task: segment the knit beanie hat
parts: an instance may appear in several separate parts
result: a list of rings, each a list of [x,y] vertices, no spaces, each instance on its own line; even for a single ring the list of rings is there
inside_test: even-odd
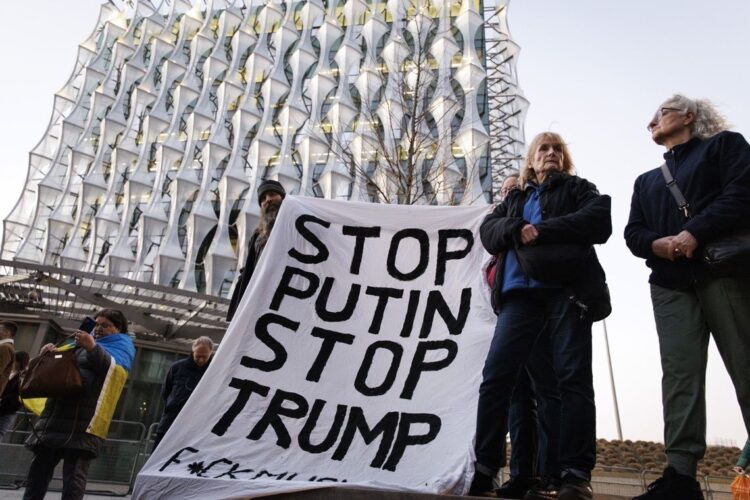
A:
[[[286,192],[284,188],[280,182],[274,180],[266,179],[261,182],[257,190],[257,195],[259,206],[264,194],[268,192],[275,192],[280,194],[282,198],[286,196]]]

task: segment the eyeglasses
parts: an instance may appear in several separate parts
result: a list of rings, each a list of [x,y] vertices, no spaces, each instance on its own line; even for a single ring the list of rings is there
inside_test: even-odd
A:
[[[97,329],[116,329],[116,326],[110,322],[106,320],[102,321],[97,318],[97,320],[94,328]]]
[[[657,123],[661,120],[663,116],[672,112],[685,112],[686,110],[680,108],[668,107],[661,107],[657,111],[652,119],[647,126],[647,130],[650,132]]]

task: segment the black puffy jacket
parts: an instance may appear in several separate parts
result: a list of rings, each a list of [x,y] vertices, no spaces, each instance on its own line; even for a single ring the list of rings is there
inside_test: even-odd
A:
[[[542,221],[534,224],[539,233],[535,244],[572,243],[590,245],[606,243],[612,232],[611,217],[611,200],[609,196],[600,194],[595,185],[580,177],[555,172],[548,175],[543,184],[545,188],[540,194]],[[530,222],[523,219],[523,211],[529,191],[515,190],[482,221],[480,235],[483,246],[489,253],[496,255],[521,246],[520,234],[522,227]],[[572,298],[593,321],[599,320],[609,315],[611,307],[605,274],[595,253],[591,251],[590,262],[578,279],[566,287]],[[501,301],[503,260],[498,263],[498,275],[492,291],[492,304],[497,312]]]
[[[19,380],[20,378],[18,373],[17,373],[9,379],[0,397],[0,416],[4,416],[16,413],[22,407],[19,398]]]
[[[111,355],[101,346],[97,344],[89,353],[83,348],[77,348],[76,359],[80,371],[84,389],[81,397],[57,398],[49,398],[39,419],[34,426],[35,430],[26,441],[26,445],[32,449],[40,445],[53,448],[75,449],[89,452],[92,457],[97,457],[105,440],[87,432],[88,426],[96,411],[98,401],[111,361]]]

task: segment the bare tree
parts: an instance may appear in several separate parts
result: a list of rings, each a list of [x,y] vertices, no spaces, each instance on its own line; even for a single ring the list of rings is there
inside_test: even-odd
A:
[[[452,59],[460,50],[447,19],[436,19],[421,9],[412,9],[412,15],[394,21],[389,33],[380,38],[378,47],[368,47],[363,40],[359,47],[363,63],[353,75],[346,75],[340,64],[340,85],[332,90],[328,100],[337,109],[323,117],[321,130],[330,146],[329,162],[339,162],[353,179],[352,198],[388,203],[411,204],[456,204],[462,202],[469,175],[477,175],[477,169],[466,169],[460,148],[454,146],[454,137],[464,118],[464,91],[452,75]]]

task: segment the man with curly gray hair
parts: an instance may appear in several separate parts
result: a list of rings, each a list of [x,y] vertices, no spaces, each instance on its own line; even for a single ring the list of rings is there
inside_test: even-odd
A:
[[[633,254],[644,259],[651,272],[649,281],[663,370],[662,391],[667,466],[662,477],[652,484],[639,500],[680,499],[702,499],[703,495],[695,477],[698,461],[703,457],[706,447],[705,376],[709,335],[713,337],[734,385],[746,427],[750,434],[750,381],[746,363],[750,356],[750,270],[745,266],[719,271],[709,268],[700,255],[702,246],[738,229],[750,227],[750,144],[738,133],[728,131],[726,122],[709,101],[674,95],[659,106],[647,127],[654,142],[665,147],[665,166],[655,168],[639,176],[635,182],[629,221],[625,229],[625,240]],[[688,204],[667,184],[671,176]]]

